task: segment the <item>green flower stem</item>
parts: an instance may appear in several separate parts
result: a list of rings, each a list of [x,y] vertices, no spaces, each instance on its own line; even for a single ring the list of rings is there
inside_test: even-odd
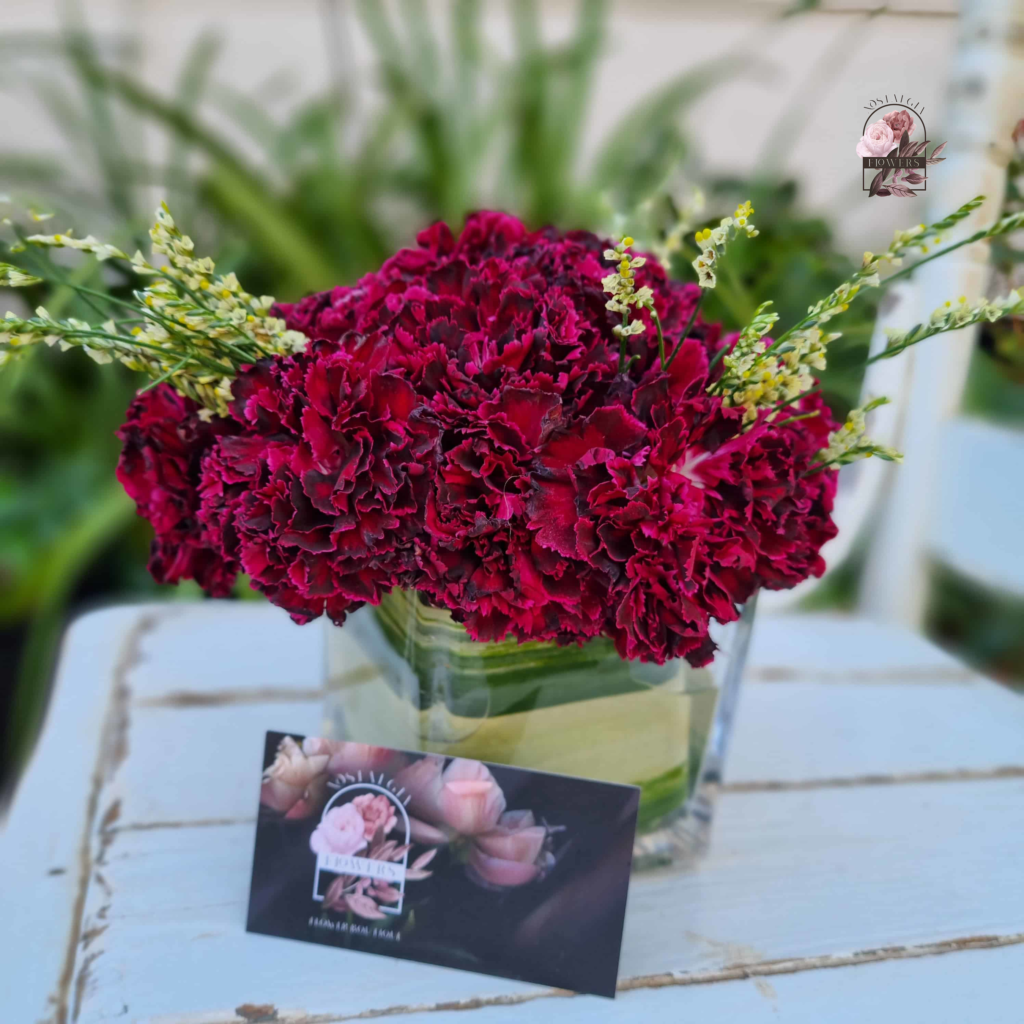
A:
[[[680,341],[669,357],[667,363],[663,362],[663,367],[668,370],[682,346],[683,342],[688,338],[696,320],[705,294],[705,290],[701,289],[696,303],[689,319],[680,337]],[[709,371],[711,370],[724,353],[724,347],[720,354],[716,354],[714,361],[709,366]],[[659,335],[660,333],[660,323],[659,325]]]
[[[660,364],[663,370],[667,368],[666,360],[665,341],[661,321],[652,305],[649,310],[652,319],[656,327],[658,340],[658,344]]]
[[[821,386],[820,384],[792,398],[781,401],[774,406],[773,411],[777,411],[795,404],[804,398],[817,393],[821,392]]]
[[[716,353],[710,362],[708,368],[709,372],[715,368],[728,352],[730,347],[729,345],[723,345]]]
[[[809,412],[792,416],[774,425],[780,427],[787,425],[791,423],[819,416],[820,414],[820,410],[814,410]]]
[[[150,351],[164,357],[174,354],[169,350],[158,346],[105,332],[92,330],[65,330],[60,336],[68,339],[73,338],[96,338],[112,342],[121,350],[131,355],[141,349]],[[188,358],[222,376],[226,373],[224,365],[211,360],[196,351],[189,354]],[[4,320],[0,320],[0,326],[4,325]],[[22,346],[14,346],[15,349]]]
[[[76,283],[69,278],[51,277],[39,272],[37,275],[49,283],[70,288],[84,297],[95,297],[110,303],[130,309],[137,312],[139,308],[137,304]],[[104,315],[101,310],[96,310],[100,315]],[[95,310],[94,305],[90,303]]]
[[[31,262],[36,276],[53,285],[70,288],[83,297],[84,301],[100,316],[107,315],[89,298],[97,298],[110,304],[114,303],[136,309],[135,304],[120,300],[98,290],[89,288],[76,282],[73,276],[60,273],[51,261],[44,263],[41,259],[33,258]],[[23,231],[17,229],[18,238],[25,244]],[[47,273],[46,270],[53,270],[53,274]],[[31,254],[36,257],[34,250]]]
[[[927,324],[920,324],[915,327],[913,332],[914,336],[909,336],[897,344],[891,344],[866,360],[866,365],[872,364],[879,361],[895,357],[907,349],[937,335],[967,328],[976,325],[981,320],[974,320],[958,325],[939,325],[936,329]]]
[[[989,227],[978,231],[964,239],[944,247],[916,261],[912,264],[890,275],[873,287],[879,291],[897,281],[910,276],[923,265],[967,245],[1004,234],[1022,225],[1024,214],[1013,214],[998,221]],[[797,331],[812,324],[814,318],[808,315],[784,333],[776,342],[781,342]],[[947,230],[963,218],[951,216],[930,226],[932,229]],[[970,207],[968,214],[977,208],[978,200],[966,205]],[[849,301],[853,301],[858,295],[854,295]],[[908,247],[913,247],[912,241]]]
[[[168,380],[181,370],[189,362],[189,357],[185,356],[177,364],[158,377],[152,380],[137,392],[142,395]]]
[[[987,229],[983,229],[968,237],[945,247],[886,277],[877,287],[881,290],[896,281],[910,276],[923,265],[967,245],[1006,233],[1009,228],[1001,226],[1010,218],[1006,218]]]
[[[626,350],[627,336],[624,332],[620,337],[619,358],[617,372],[622,373],[626,360]],[[623,311],[622,318],[622,326],[624,330],[627,327],[629,322],[629,315],[628,308]]]

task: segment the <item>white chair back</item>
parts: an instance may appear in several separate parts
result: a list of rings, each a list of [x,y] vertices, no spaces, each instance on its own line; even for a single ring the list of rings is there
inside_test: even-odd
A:
[[[889,394],[894,403],[872,414],[871,435],[902,450],[907,458],[900,467],[871,460],[845,470],[834,514],[841,534],[822,550],[830,569],[842,562],[863,537],[869,545],[859,604],[862,613],[877,620],[920,627],[926,609],[930,558],[937,556],[977,580],[1024,594],[1024,516],[1024,443],[1011,432],[957,418],[976,335],[974,328],[932,338],[894,360],[876,363],[868,370],[864,395]],[[927,217],[934,221],[978,194],[988,200],[943,241],[954,241],[994,222],[1001,207],[1013,128],[1024,112],[1024,0],[965,0],[961,8],[960,39],[951,71],[947,117],[945,161],[929,175]],[[911,282],[897,286],[880,313],[871,351],[885,345],[885,327],[905,328],[924,320],[947,299],[977,299],[988,291],[990,279],[987,244],[977,243],[922,268]],[[765,595],[761,606],[776,609],[803,598],[818,582],[810,581],[785,595]]]

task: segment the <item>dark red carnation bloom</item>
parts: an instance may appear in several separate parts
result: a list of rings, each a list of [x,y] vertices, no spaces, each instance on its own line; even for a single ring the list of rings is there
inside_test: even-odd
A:
[[[544,535],[531,525],[530,506],[534,498],[538,451],[562,425],[563,405],[560,395],[537,388],[506,387],[492,400],[464,413],[446,406],[439,418],[458,427],[444,431],[439,471],[427,502],[419,588],[447,608],[479,639],[499,639],[510,632],[521,639],[556,639],[567,643],[599,634],[603,617],[601,581],[547,544]]]
[[[622,656],[659,662],[680,656],[700,665],[712,658],[711,621],[729,622],[757,587],[788,587],[823,569],[818,549],[836,531],[830,517],[836,474],[808,470],[834,425],[817,397],[806,398],[791,411],[818,411],[819,417],[778,425],[763,415],[751,426],[709,391],[709,356],[723,344],[718,327],[697,321],[684,338],[700,289],[671,282],[653,259],[637,275],[651,289],[673,363],[661,369],[654,326],[628,340],[629,369],[620,373],[618,318],[606,308],[604,241],[589,233],[532,232],[504,213],[471,216],[458,239],[440,223],[358,283],[278,308],[290,326],[313,340],[307,354],[250,367],[235,381],[232,431],[215,428],[188,466],[192,490],[166,513],[189,546],[251,573],[255,585],[302,622],[325,611],[336,621],[395,586],[418,589],[461,621],[473,638],[579,642],[602,633],[613,638]],[[163,529],[166,497],[156,496],[144,508]],[[194,487],[201,476],[198,515]]]
[[[184,578],[194,579],[213,596],[227,596],[238,571],[237,562],[223,552],[217,538],[208,537],[198,518],[199,502],[198,489],[202,460],[219,437],[237,430],[235,423],[215,417],[205,423],[199,416],[199,406],[164,384],[138,395],[129,408],[127,420],[117,434],[124,446],[117,469],[117,477],[137,506],[138,514],[150,520],[155,532],[148,569],[158,582],[173,584]]]
[[[233,414],[247,429],[216,444],[203,464],[201,520],[252,578],[252,584],[302,622],[326,612],[338,624],[353,609],[395,587],[409,585],[415,564],[413,545],[420,529],[436,431],[409,384],[378,361],[362,362],[335,348],[316,347],[309,354],[259,364],[243,372],[235,382]]]

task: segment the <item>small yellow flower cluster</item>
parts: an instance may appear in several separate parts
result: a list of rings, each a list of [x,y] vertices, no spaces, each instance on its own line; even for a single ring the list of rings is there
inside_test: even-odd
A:
[[[748,229],[748,219],[754,212],[751,202],[748,200],[739,205],[733,215],[737,226],[744,229]],[[747,235],[752,229],[755,235],[756,231],[751,225]]]
[[[737,355],[741,342],[723,359],[724,369],[716,389],[723,394],[723,405],[745,408],[744,422],[749,424],[755,420],[760,409],[790,403],[814,385],[813,370],[822,371],[826,367],[825,346],[840,334],[823,334],[815,327],[792,336],[784,343],[767,348],[762,340],[749,355]],[[770,418],[780,415],[775,411]]]
[[[648,287],[635,288],[635,271],[646,263],[645,257],[633,256],[627,251],[634,243],[634,238],[625,235],[615,247],[604,251],[604,258],[618,264],[616,271],[602,279],[603,290],[612,297],[606,302],[606,309],[623,315],[623,323],[614,328],[616,334],[623,338],[644,332],[645,326],[641,320],[629,321],[630,306],[653,309],[653,291]]]
[[[99,332],[87,322],[73,318],[59,321],[52,317],[43,306],[36,308],[34,319],[24,321],[9,311],[0,323],[0,367],[9,361],[18,349],[42,343],[52,346],[56,343],[63,352],[77,345],[98,363],[108,363],[113,360],[108,347],[100,337],[95,342]],[[102,325],[101,331],[115,333],[117,329],[111,320]],[[78,341],[67,341],[66,334],[73,334]],[[85,339],[93,342],[89,344]]]
[[[212,259],[195,257],[193,241],[179,231],[166,206],[162,204],[150,233],[154,252],[166,257],[169,264],[156,268],[138,251],[129,263],[136,274],[153,279],[145,288],[134,293],[135,303],[116,302],[130,307],[133,315],[119,321],[110,320],[98,327],[78,320],[55,320],[41,307],[34,318],[24,320],[9,313],[0,324],[0,366],[15,349],[41,343],[83,347],[92,358],[105,363],[115,358],[133,370],[145,372],[156,380],[166,381],[204,407],[202,415],[227,414],[232,382],[241,366],[271,355],[286,355],[303,351],[308,341],[302,333],[287,330],[284,321],[269,315],[273,296],[255,297],[244,291],[233,273],[218,276]],[[129,260],[123,251],[89,236],[82,240],[66,234],[29,236],[26,243],[42,247],[78,249],[104,259]],[[12,275],[6,271],[6,280],[13,283]]]
[[[842,427],[830,433],[828,446],[817,454],[814,469],[843,466],[859,459],[875,456],[887,461],[902,462],[903,455],[889,446],[873,442],[866,438],[866,415],[876,408],[889,402],[888,398],[878,398],[859,408],[853,409]]]
[[[698,282],[702,288],[711,289],[715,287],[717,281],[714,268],[717,261],[725,251],[728,242],[740,231],[744,231],[748,237],[756,237],[759,233],[750,220],[754,212],[751,202],[747,201],[738,206],[732,217],[723,218],[715,229],[705,228],[695,233],[695,240],[703,251],[692,263],[698,275]]]
[[[769,348],[763,339],[778,320],[778,314],[770,311],[771,303],[767,302],[758,307],[750,323],[744,328],[732,350],[723,359],[723,371],[715,386],[716,392],[722,394],[725,406],[745,408],[745,422],[749,423],[756,419],[758,410],[789,402],[813,386],[812,369],[820,370],[825,368],[824,348],[834,335],[823,335],[815,328],[794,335],[784,344],[774,344]]]
[[[748,411],[745,421],[752,421],[756,416],[756,407],[762,403],[767,392],[774,389],[778,366],[776,358],[768,352],[764,337],[778,320],[778,314],[770,310],[772,302],[765,302],[758,307],[752,320],[742,331],[733,348],[723,359],[723,371],[714,389],[723,395],[723,404],[730,407],[745,407]]]
[[[903,257],[914,249],[926,254],[930,245],[939,245],[944,234],[982,205],[983,196],[970,200],[944,219],[929,225],[920,224],[896,232],[888,249],[883,253],[864,252],[860,269],[830,294],[808,309],[808,314],[767,347],[762,339],[775,323],[775,315],[767,312],[768,304],[761,305],[731,351],[723,357],[723,372],[708,390],[722,396],[724,405],[745,408],[744,422],[752,423],[763,408],[772,420],[814,385],[815,372],[825,370],[827,345],[841,335],[822,333],[822,325],[845,310],[861,291],[880,285],[879,271],[883,263],[899,267]],[[957,303],[947,302],[933,313],[928,322],[905,332],[890,332],[888,347],[872,359],[887,358],[930,336],[988,320],[1024,315],[1024,302],[1016,291],[994,302],[983,299],[972,305],[962,296]],[[899,452],[864,438],[865,415],[886,400],[880,399],[852,412],[846,424],[831,435],[829,446],[819,453],[815,468],[844,465],[859,458],[874,456],[899,462]],[[1002,218],[999,222],[951,247],[994,237],[1024,227],[1024,211]],[[711,253],[701,267],[696,265],[699,273],[713,281]],[[697,232],[698,244],[715,243],[716,231]],[[737,211],[737,222],[743,213],[748,220],[753,210]]]
[[[753,422],[759,409],[788,404],[813,386],[815,373],[826,369],[826,346],[839,337],[839,333],[823,333],[821,327],[834,317],[844,312],[861,291],[880,285],[879,270],[883,262],[898,266],[906,252],[940,238],[940,233],[964,218],[980,204],[973,199],[944,220],[928,226],[921,224],[895,232],[893,241],[884,254],[864,252],[861,266],[854,275],[809,309],[807,316],[785,333],[768,350],[761,341],[758,349],[743,353],[738,342],[732,353],[724,358],[724,371],[714,389],[723,395],[725,404],[745,408],[745,422]],[[758,323],[765,307],[761,306],[741,337],[741,341],[748,331],[756,332],[763,324]],[[736,222],[748,220],[752,211],[746,203],[746,209],[737,209]],[[706,232],[698,232],[697,241],[704,245]],[[761,337],[770,328],[770,324],[756,336]],[[941,327],[931,333],[951,328]]]

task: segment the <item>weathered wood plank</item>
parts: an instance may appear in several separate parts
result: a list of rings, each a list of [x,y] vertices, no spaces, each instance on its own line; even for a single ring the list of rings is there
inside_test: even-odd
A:
[[[893,778],[927,772],[994,771],[1009,765],[1024,768],[1024,700],[990,684],[956,686],[908,687],[893,685],[780,683],[748,686],[743,693],[727,769],[728,782],[742,786]],[[122,799],[121,818],[132,825],[250,818],[263,734],[268,728],[314,735],[321,730],[322,702],[320,697],[303,701],[244,703],[180,708],[131,706],[131,741],[127,764],[110,791]],[[133,683],[146,668],[143,664],[128,677]]]
[[[199,604],[167,606],[159,628],[143,640],[140,653],[140,672],[132,679],[132,697],[137,702],[187,703],[198,695],[229,694],[233,691],[276,691],[318,689],[323,686],[325,650],[324,639],[325,619],[300,628],[283,611],[268,604],[219,601],[206,601]]]
[[[973,1020],[989,1024],[1020,1024],[1020,992],[1012,990],[1016,980],[1024,976],[1024,944],[995,949],[966,951],[917,959],[900,959],[835,969],[798,971],[708,985],[667,986],[620,992],[614,1003],[592,997],[546,997],[527,1003],[508,1006],[482,1006],[469,1015],[463,1010],[417,1012],[399,1017],[403,1024],[468,1024],[514,1024],[529,1015],[536,1020],[556,1019],[562,1024],[618,1024],[625,1022],[683,1021],[738,1022],[745,1024],[861,1024],[867,1021],[899,1022],[903,1024],[962,1024]],[[173,1024],[227,1024],[238,1019],[233,1015],[174,1018]],[[301,1023],[304,1016],[281,1014],[280,1024]],[[172,1024],[171,1019],[157,1019],[150,1024]]]
[[[0,919],[3,923],[4,955],[0,957],[0,1018],[10,1022],[63,1021],[66,1017],[81,905],[92,871],[89,845],[85,841],[95,815],[98,790],[114,771],[123,752],[119,702],[112,702],[132,659],[132,647],[149,621],[134,610],[116,608],[90,613],[76,620],[65,634],[46,725],[6,816],[0,838]]]
[[[918,635],[901,628],[844,615],[816,613],[759,616],[756,620],[748,661],[751,680],[806,679],[814,681],[885,679],[899,682],[946,680],[965,681],[971,674],[959,661]]]
[[[1008,766],[1024,767],[1024,700],[1010,691],[985,680],[953,685],[947,683],[906,685],[874,682],[808,682],[748,683],[743,688],[726,766],[726,780],[731,783],[771,780],[788,783],[815,780],[893,777],[938,771],[986,771]],[[852,622],[847,630],[847,644],[855,647],[861,640],[859,625]],[[804,633],[793,636],[798,643]]]
[[[1020,836],[1024,834],[1024,780],[994,781],[723,795],[710,856],[688,870],[637,878],[631,888],[620,978],[646,977],[664,972],[709,972],[781,959],[844,955],[863,950],[948,941],[976,935],[1010,936],[1024,932],[1024,895],[1017,866]],[[392,1006],[417,1006],[538,991],[532,986],[243,933],[253,825],[117,830],[116,823],[103,842],[103,887],[93,886],[86,918],[108,926],[79,957],[78,970],[85,970],[80,1022],[98,1024],[127,1009],[130,1018],[222,1012],[246,1002],[327,1015],[349,1015]],[[188,986],[167,983],[170,962],[176,977],[188,979]]]
[[[254,818],[266,730],[291,731],[302,736],[321,733],[322,703],[320,699],[302,702],[268,703],[181,709],[131,709],[132,739],[127,765],[109,791],[109,797],[121,799],[121,820],[130,825]]]

